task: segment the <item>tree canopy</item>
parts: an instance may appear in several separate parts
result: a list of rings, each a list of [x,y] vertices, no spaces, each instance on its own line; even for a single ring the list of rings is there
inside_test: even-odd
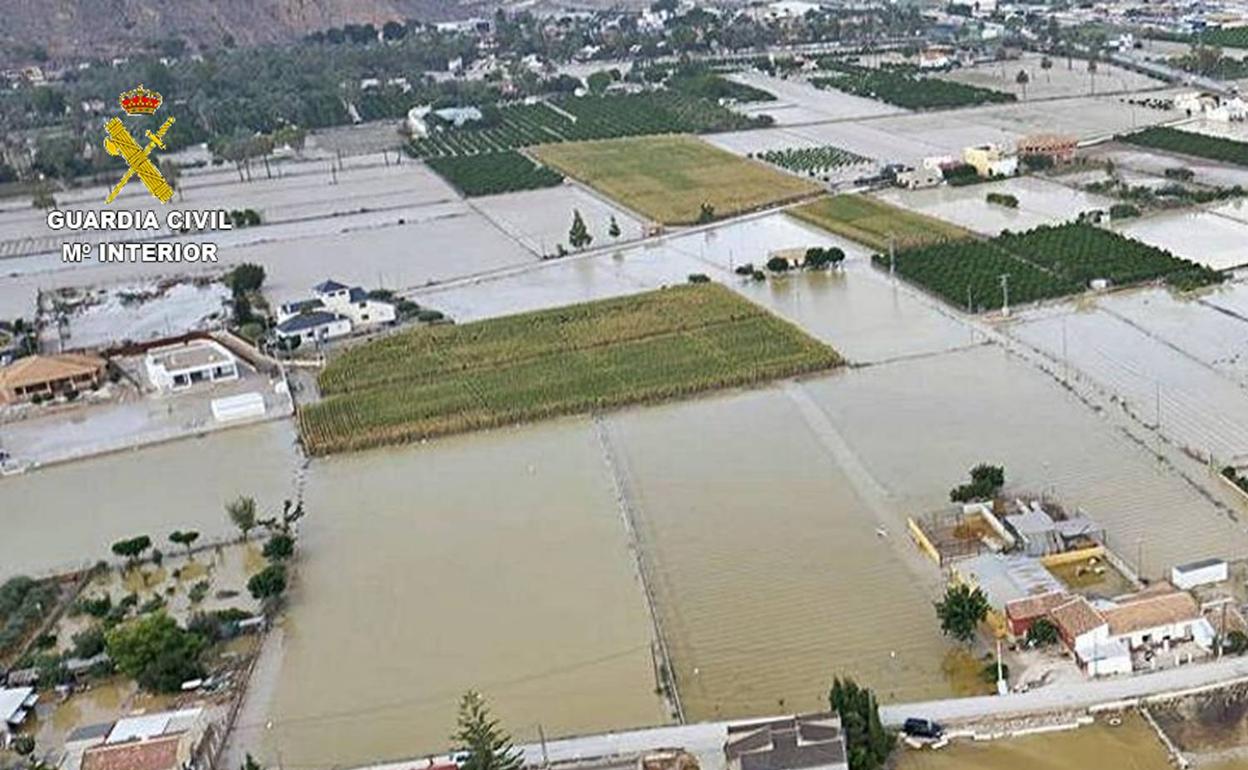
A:
[[[846,751],[850,770],[876,770],[885,766],[888,758],[896,743],[895,736],[883,727],[879,716],[877,700],[871,690],[860,686],[852,679],[838,679],[834,680],[829,696],[830,707],[839,715],[846,740]]]
[[[513,746],[511,737],[499,727],[498,719],[493,718],[483,696],[475,691],[469,691],[462,697],[458,717],[458,728],[453,738],[468,755],[460,764],[460,770],[520,770],[524,765],[523,754]]]
[[[974,638],[979,623],[986,619],[989,608],[987,597],[979,587],[972,588],[964,584],[948,586],[944,599],[936,603],[936,611],[941,623],[941,632],[963,643],[968,643]]]
[[[206,646],[203,638],[182,628],[169,616],[162,611],[127,622],[106,633],[105,643],[108,654],[119,671],[132,678],[144,689],[156,692],[178,692],[183,682],[201,677],[203,673],[200,658]]]

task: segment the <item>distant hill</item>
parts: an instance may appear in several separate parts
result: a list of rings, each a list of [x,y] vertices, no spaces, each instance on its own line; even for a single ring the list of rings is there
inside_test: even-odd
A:
[[[179,37],[194,50],[217,48],[232,40],[236,45],[245,46],[298,39],[309,32],[350,23],[372,23],[378,26],[389,20],[440,21],[491,13],[497,3],[486,0],[39,0],[0,0],[0,62],[7,66],[31,63],[33,57],[45,52],[50,61],[125,55]]]

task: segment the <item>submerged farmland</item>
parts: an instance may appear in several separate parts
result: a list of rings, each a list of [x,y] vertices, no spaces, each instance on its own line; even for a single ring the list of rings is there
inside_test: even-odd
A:
[[[744,385],[830,368],[841,362],[836,352],[725,288],[704,283],[464,325],[415,330],[352,349],[330,363],[319,379],[324,399],[301,410],[300,427],[306,447],[313,454],[345,451],[624,405],[667,399],[718,388]]]

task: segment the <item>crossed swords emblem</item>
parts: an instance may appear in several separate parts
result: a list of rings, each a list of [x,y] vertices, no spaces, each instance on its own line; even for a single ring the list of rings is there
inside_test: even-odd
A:
[[[166,149],[163,138],[175,121],[173,117],[168,117],[155,133],[149,130],[145,134],[149,142],[145,147],[141,147],[119,118],[114,117],[108,121],[105,127],[108,135],[104,140],[104,146],[109,155],[122,157],[129,167],[122,178],[114,187],[106,199],[106,203],[111,203],[118,195],[134,175],[137,175],[149,192],[163,203],[167,203],[173,196],[173,189],[149,157],[155,148]]]

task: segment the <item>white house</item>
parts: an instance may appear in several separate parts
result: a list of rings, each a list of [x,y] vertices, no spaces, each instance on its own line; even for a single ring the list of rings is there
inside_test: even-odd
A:
[[[1177,587],[1183,590],[1189,590],[1198,586],[1223,582],[1229,580],[1229,571],[1227,562],[1221,559],[1212,558],[1173,567],[1171,574],[1171,582]]]
[[[278,310],[277,336],[283,339],[299,338],[303,341],[323,341],[347,335],[356,330],[394,322],[398,313],[392,303],[371,297],[360,287],[346,285],[333,280],[327,280],[313,287],[313,298],[281,305]]]
[[[155,348],[148,351],[145,357],[145,368],[149,379],[156,388],[163,391],[174,391],[188,388],[195,384],[237,380],[240,376],[236,359],[228,350],[215,341],[198,339],[183,343]]]

